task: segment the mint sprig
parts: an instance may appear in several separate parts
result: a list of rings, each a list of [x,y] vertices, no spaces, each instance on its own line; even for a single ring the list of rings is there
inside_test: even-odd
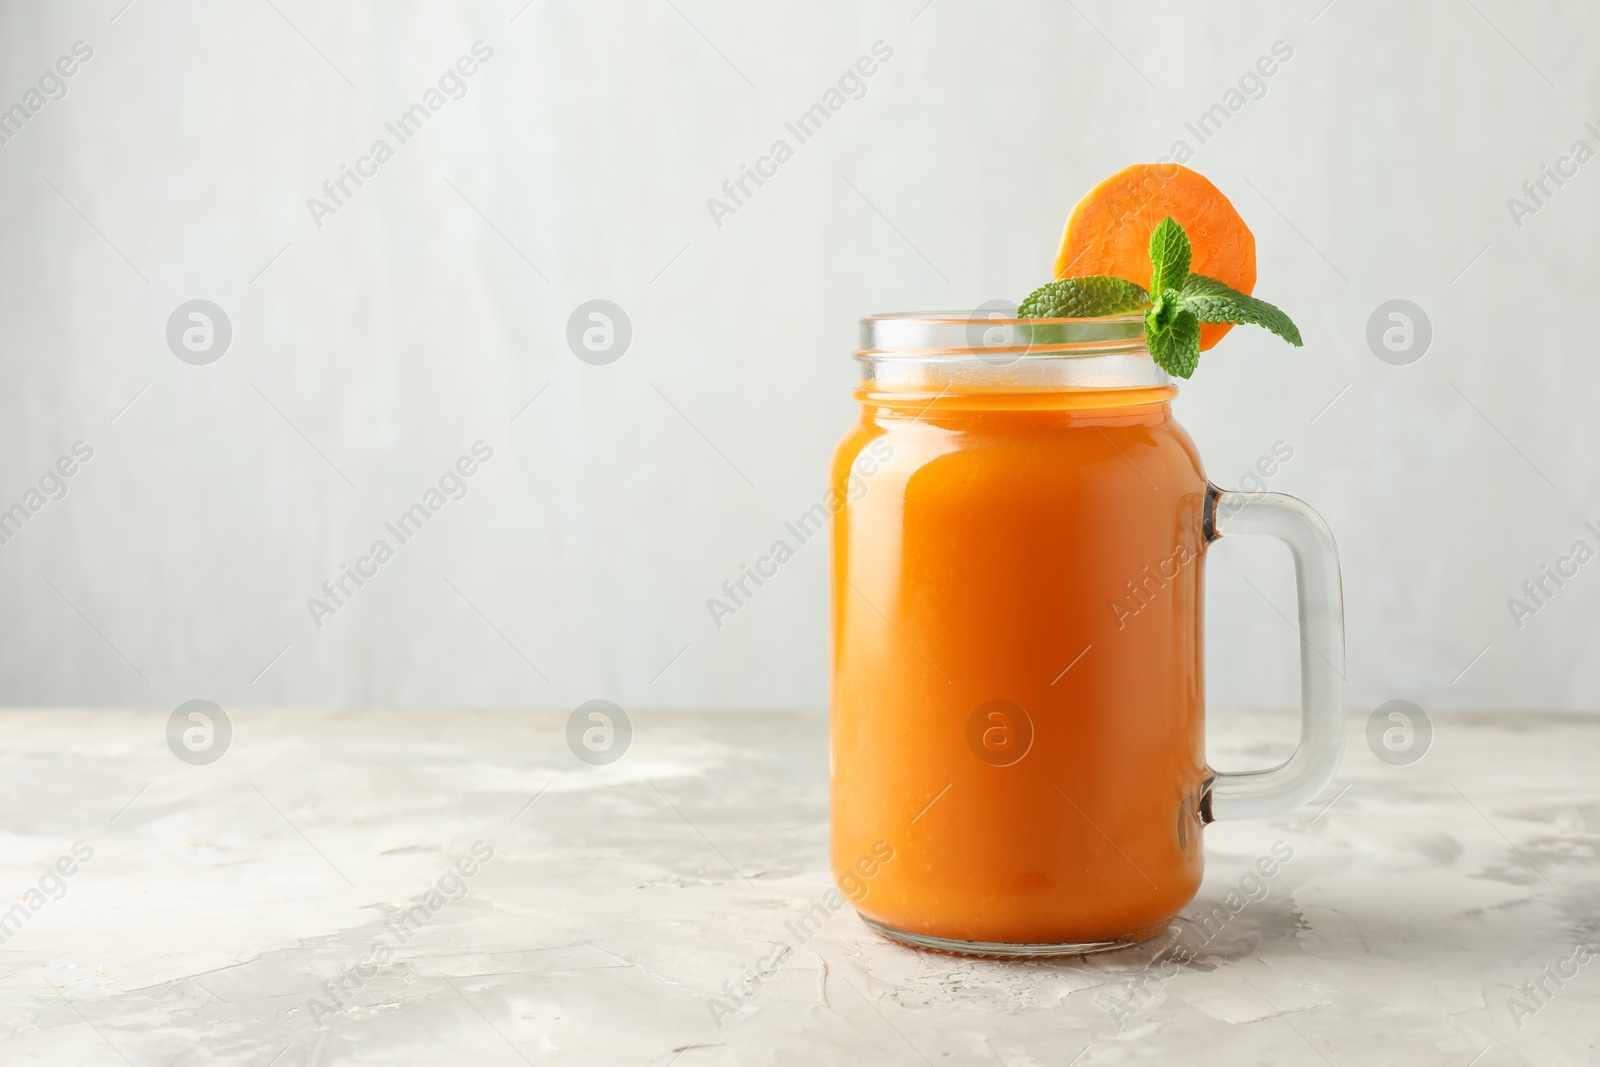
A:
[[[1170,374],[1187,380],[1198,365],[1201,323],[1249,324],[1262,326],[1298,347],[1304,343],[1292,319],[1274,305],[1242,293],[1216,279],[1191,272],[1192,246],[1181,224],[1168,216],[1153,230],[1149,245],[1152,284],[1149,292],[1136,284],[1110,275],[1063,278],[1036,289],[1019,305],[1019,318],[1087,318],[1143,312],[1147,347],[1155,363]]]

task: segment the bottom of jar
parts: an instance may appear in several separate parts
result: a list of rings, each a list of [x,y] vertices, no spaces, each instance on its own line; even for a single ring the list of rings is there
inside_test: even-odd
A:
[[[1166,922],[1108,940],[1088,942],[1030,943],[971,941],[910,932],[886,925],[863,915],[859,915],[864,924],[887,938],[911,947],[954,955],[1007,959],[1025,959],[1087,955],[1126,948],[1154,938],[1169,926]]]

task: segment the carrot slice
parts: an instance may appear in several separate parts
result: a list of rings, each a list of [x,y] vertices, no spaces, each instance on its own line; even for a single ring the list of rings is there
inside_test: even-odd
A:
[[[1208,179],[1178,164],[1134,164],[1098,184],[1078,203],[1067,222],[1055,265],[1055,278],[1110,274],[1149,288],[1150,281],[1149,236],[1162,219],[1170,216],[1185,228],[1194,250],[1190,271],[1217,279],[1245,294],[1251,293],[1256,279],[1255,241],[1252,234],[1228,199]],[[1200,350],[1212,348],[1232,327],[1228,324],[1204,324],[1201,329]]]

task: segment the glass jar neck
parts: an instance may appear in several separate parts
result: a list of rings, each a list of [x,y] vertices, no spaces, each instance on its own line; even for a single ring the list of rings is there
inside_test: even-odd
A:
[[[969,313],[905,313],[871,316],[861,321],[861,346],[855,353],[861,376],[859,395],[864,401],[898,409],[923,403],[943,408],[1039,410],[1100,410],[1168,403],[1177,390],[1166,373],[1153,362],[1146,348],[1142,316],[1124,315],[1093,319],[1020,319],[982,310]]]

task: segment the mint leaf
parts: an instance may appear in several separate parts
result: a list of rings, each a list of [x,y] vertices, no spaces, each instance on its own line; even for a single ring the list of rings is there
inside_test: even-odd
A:
[[[1262,326],[1298,347],[1304,346],[1298,329],[1286,314],[1272,304],[1244,294],[1213,278],[1192,273],[1187,276],[1180,296],[1184,305],[1195,313],[1200,322],[1213,323],[1250,324]]]
[[[1154,362],[1164,370],[1179,377],[1188,378],[1193,372],[1198,362],[1200,333],[1198,317],[1186,307],[1179,291],[1169,288],[1160,294],[1146,312],[1144,318],[1147,347]]]
[[[1182,226],[1169,216],[1164,218],[1151,234],[1149,245],[1149,253],[1152,269],[1150,292],[1154,294],[1164,293],[1167,289],[1180,289],[1189,275],[1192,252],[1190,242]]]
[[[1149,303],[1149,294],[1137,284],[1113,276],[1087,276],[1061,279],[1047,284],[1033,291],[1019,306],[1018,318],[1091,318],[1142,311]]]
[[[1146,339],[1148,349],[1154,362],[1169,374],[1186,379],[1193,374],[1199,360],[1200,321],[1194,312],[1180,306],[1173,312],[1173,303],[1146,312]],[[1176,295],[1175,291],[1169,290],[1169,294]]]

